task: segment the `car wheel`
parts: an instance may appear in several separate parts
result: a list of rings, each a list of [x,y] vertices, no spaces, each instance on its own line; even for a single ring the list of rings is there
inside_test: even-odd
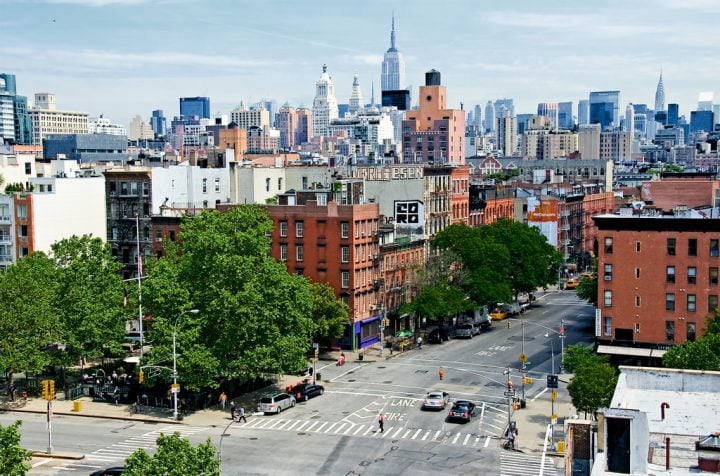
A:
[[[280,406],[278,406],[277,414],[280,414],[282,410],[282,407]]]
[[[323,395],[324,391],[324,389],[322,389],[319,391],[319,395]]]
[[[295,401],[291,401],[290,407],[293,408],[295,405]]]
[[[309,398],[309,397],[310,396],[306,395],[304,397],[304,401],[307,402]]]

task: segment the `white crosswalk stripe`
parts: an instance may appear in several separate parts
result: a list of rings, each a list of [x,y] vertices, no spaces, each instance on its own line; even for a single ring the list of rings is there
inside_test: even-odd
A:
[[[552,459],[546,458],[544,466],[541,475],[542,456],[536,455],[528,455],[517,452],[503,450],[500,455],[501,476],[560,476],[562,473],[554,467],[554,463]]]
[[[110,463],[123,461],[138,449],[153,450],[156,446],[156,440],[161,434],[170,435],[175,433],[179,433],[181,437],[187,437],[205,430],[208,428],[177,425],[169,425],[162,428],[158,429],[139,435],[133,436],[105,448],[101,448],[85,455],[84,463],[75,463],[62,467],[56,467],[68,472],[81,471],[87,473],[88,469],[88,463],[101,463],[104,467]]]
[[[390,439],[425,441],[429,440],[443,444],[473,447],[483,447],[490,436],[485,432],[481,434],[477,433],[466,433],[402,426],[386,426],[381,434],[376,424],[350,424],[341,421],[337,422],[310,420],[273,419],[271,424],[263,418],[250,420],[248,423],[233,427],[242,430],[286,431],[316,433]]]

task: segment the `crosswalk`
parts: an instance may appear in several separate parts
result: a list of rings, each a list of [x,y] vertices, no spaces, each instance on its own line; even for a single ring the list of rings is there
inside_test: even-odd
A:
[[[156,440],[162,434],[170,435],[176,432],[182,437],[186,437],[208,429],[206,428],[181,425],[169,425],[162,428],[131,437],[105,448],[99,449],[85,455],[84,459],[65,466],[54,466],[58,471],[77,472],[83,471],[86,474],[93,471],[115,465],[121,465],[129,455],[138,449],[153,450],[156,446]]]
[[[501,451],[500,458],[501,476],[559,476],[564,473],[554,467],[554,462],[550,459],[546,458],[543,466],[542,461],[542,455],[529,455],[513,451]]]
[[[346,421],[338,421],[334,422],[315,420],[299,420],[268,418],[256,418],[251,420],[246,424],[239,425],[240,429],[285,431],[352,436],[374,438],[412,440],[420,442],[431,442],[450,445],[458,445],[472,447],[487,447],[491,442],[491,436],[472,433],[462,433],[453,431],[417,428],[402,426],[385,426],[384,431],[380,432],[377,424],[359,424]]]

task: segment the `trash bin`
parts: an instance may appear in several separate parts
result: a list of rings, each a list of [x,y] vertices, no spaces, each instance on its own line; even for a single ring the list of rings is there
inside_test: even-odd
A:
[[[556,444],[556,449],[558,453],[564,453],[564,440],[558,440]]]
[[[73,402],[73,411],[76,412],[80,412],[82,409],[82,401],[79,401],[77,400]]]
[[[321,373],[316,373],[316,381],[320,381],[321,379]]]
[[[521,399],[520,402],[520,408],[522,409],[526,408],[526,401],[525,399]]]

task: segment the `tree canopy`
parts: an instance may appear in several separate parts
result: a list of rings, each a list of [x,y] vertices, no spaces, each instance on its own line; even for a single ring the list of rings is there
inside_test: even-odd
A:
[[[192,390],[217,385],[218,376],[246,381],[271,374],[295,372],[306,365],[306,351],[316,327],[311,316],[318,302],[307,279],[302,276],[288,274],[284,265],[271,257],[269,236],[273,225],[262,206],[242,205],[226,212],[208,211],[182,222],[179,245],[168,248],[168,256],[151,263],[149,276],[143,284],[144,300],[153,317],[153,326],[148,335],[155,345],[147,357],[147,363],[169,359],[172,330],[177,329],[178,370],[186,386]],[[199,314],[179,317],[186,309],[199,309]]]
[[[157,451],[152,457],[143,449],[138,449],[127,458],[125,463],[126,473],[130,476],[145,476],[149,475],[180,476],[192,475],[203,476],[220,476],[220,463],[216,456],[216,451],[209,437],[205,443],[200,443],[197,447],[193,447],[189,440],[181,437],[178,432],[171,435],[161,434],[157,439]]]
[[[598,409],[610,406],[617,381],[617,372],[607,361],[607,357],[595,355],[589,347],[574,345],[568,347],[564,360],[565,368],[575,374],[569,383],[567,388],[573,404],[578,411],[594,414]]]
[[[578,297],[585,300],[594,305],[597,305],[598,282],[596,278],[593,278],[586,276],[581,277],[581,278],[577,288],[576,289],[576,293]]]
[[[703,338],[695,342],[688,342],[684,344],[671,347],[663,357],[663,365],[668,368],[720,371],[720,334],[708,334]]]
[[[350,323],[350,308],[343,302],[337,299],[331,286],[326,283],[310,283],[310,290],[313,298],[312,305],[313,309],[312,313],[313,327],[312,333],[314,341],[325,345],[329,345],[332,339],[338,338],[343,335],[345,325]]]
[[[0,474],[16,476],[27,474],[25,473],[30,470],[30,465],[26,462],[31,460],[31,452],[24,449],[20,443],[21,437],[19,431],[19,427],[23,424],[18,419],[14,424],[4,427],[0,424]]]

